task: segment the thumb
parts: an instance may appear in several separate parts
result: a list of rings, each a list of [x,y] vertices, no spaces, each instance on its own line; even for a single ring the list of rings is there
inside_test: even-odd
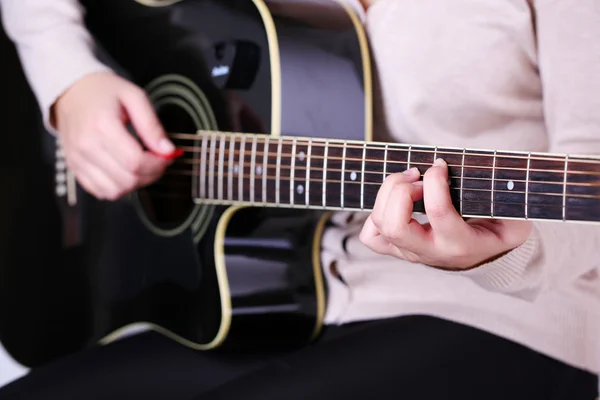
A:
[[[146,93],[140,88],[135,87],[125,91],[121,94],[121,101],[138,136],[145,146],[151,151],[155,153],[166,155],[173,153],[176,149],[174,144],[170,141],[165,132]]]

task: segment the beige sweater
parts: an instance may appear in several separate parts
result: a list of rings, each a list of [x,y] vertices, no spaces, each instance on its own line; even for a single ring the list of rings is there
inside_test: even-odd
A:
[[[381,78],[384,107],[380,107],[392,138],[402,142],[482,148],[600,154],[600,2],[596,0],[533,0],[533,10],[526,0],[483,1],[465,0],[378,0],[364,17]],[[326,266],[335,259],[347,285],[341,283],[325,268],[331,293],[327,314],[328,324],[419,313],[438,316],[474,326],[515,341],[567,363],[596,372],[600,371],[600,277],[597,269],[600,244],[600,227],[554,223],[536,223],[534,232],[524,245],[494,262],[464,273],[445,272],[374,254],[356,239],[365,215],[358,215],[350,225],[340,224],[326,232],[323,257]],[[92,57],[90,38],[81,25],[81,14],[74,0],[0,0],[5,27],[17,44],[27,74],[46,119],[49,106],[63,90],[84,74],[106,68]],[[342,237],[353,233],[346,255],[341,248]],[[335,216],[336,221],[346,220],[344,212]]]

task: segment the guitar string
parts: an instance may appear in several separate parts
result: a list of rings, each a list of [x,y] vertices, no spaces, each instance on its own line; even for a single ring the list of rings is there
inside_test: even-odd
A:
[[[327,179],[324,181],[321,179],[309,177],[308,182],[317,184],[325,182],[327,184],[339,184],[344,183],[345,186],[350,185],[359,186],[363,183],[359,181],[355,181]],[[494,190],[481,188],[467,188],[463,186],[463,191],[475,191],[485,193],[502,193],[525,194],[527,191],[517,190],[495,189]],[[529,196],[546,196],[562,198],[565,197],[564,193],[538,192],[528,190]],[[586,198],[598,200],[600,196],[580,194],[573,194],[567,193],[566,198]],[[171,173],[167,170],[166,175],[189,176],[195,177],[199,175],[188,171],[175,171],[180,173]],[[233,177],[238,180],[249,181],[252,179],[250,174],[234,174]],[[171,184],[182,185],[188,185],[184,182],[165,182],[159,179],[155,184],[160,183],[166,185]],[[375,186],[381,186],[381,182],[374,182],[365,180],[364,185]],[[214,177],[214,182],[223,181],[230,176],[228,174],[223,174],[222,178]],[[306,177],[297,177],[293,183],[306,183]],[[267,175],[266,180],[269,182],[274,182],[278,179],[272,175]],[[290,177],[285,177],[279,180],[282,182],[291,183],[291,179],[285,179]],[[256,193],[258,189],[262,189],[262,182],[254,188]],[[450,186],[450,190],[460,190],[460,187]],[[209,183],[207,178],[204,183],[205,186]],[[261,174],[260,181],[263,178]],[[233,191],[237,191],[237,187]]]
[[[564,176],[557,178],[557,181],[530,179],[511,179],[498,176],[498,172],[505,172],[500,168],[496,168],[496,175],[493,180],[495,182],[505,182],[537,184],[551,185],[565,187]],[[192,171],[197,168],[201,163],[193,160],[180,160],[174,160],[174,164],[181,165],[188,165],[196,167],[192,168],[178,169],[177,171],[181,172]],[[600,187],[600,181],[579,183],[566,181],[566,187]],[[480,177],[475,177],[465,176],[463,171],[463,176],[449,174],[448,179],[472,179],[487,182],[491,182],[492,178]],[[297,171],[322,172],[323,168],[316,167],[312,166],[308,169],[302,166],[295,166],[293,170]],[[365,169],[364,174],[366,178],[369,175],[377,175],[381,177],[384,171]],[[247,168],[253,167],[251,162],[245,162],[241,165],[239,162],[234,164],[235,166]],[[363,173],[361,168],[356,169],[345,169],[345,173],[349,173],[354,172],[359,173]],[[279,166],[280,170],[291,170],[291,166],[280,164]],[[327,172],[342,172],[342,170],[328,167]],[[277,168],[277,164],[268,163],[266,168]],[[411,163],[411,167],[415,164],[429,166],[429,164],[421,163]],[[255,163],[255,167],[263,167],[264,165]],[[465,166],[465,170],[473,167],[469,166]],[[386,173],[386,177],[394,173]],[[448,165],[452,167],[455,165]],[[223,173],[228,174],[228,172]]]
[[[476,213],[482,216],[487,216],[487,213],[482,212],[483,208],[488,212],[492,206],[494,208],[495,216],[499,218],[512,216],[506,215],[503,216],[496,213],[502,209],[494,207],[507,206],[520,207],[524,216],[524,209],[526,205],[529,210],[537,209],[543,211],[551,208],[558,212],[556,219],[562,219],[562,206],[553,206],[545,204],[541,204],[527,205],[520,203],[509,203],[501,201],[492,201],[488,202],[472,200],[463,200],[462,204],[467,206],[480,204],[485,206],[476,212]],[[281,205],[285,206],[289,204],[289,200],[281,203],[277,203],[273,200],[264,202],[256,200],[254,202],[250,202],[249,197],[240,199],[235,196],[231,200],[227,199],[196,199],[201,202],[204,200],[210,205],[215,201],[221,201],[226,204],[231,203],[242,203],[247,202],[259,205],[265,204],[274,206]],[[150,196],[157,198],[165,198],[186,199],[193,200],[190,197],[175,193],[157,193],[159,194],[152,193]],[[299,201],[291,203],[292,208],[300,208],[313,207],[322,208],[322,201],[319,200],[315,202],[307,204]],[[360,209],[358,198],[354,207],[353,205],[343,207],[334,205],[327,205],[323,208],[350,209]],[[580,211],[588,210],[587,206],[570,205],[566,207],[569,213]],[[374,206],[366,203],[362,210],[372,210]],[[467,212],[463,214],[473,214],[473,212]]]
[[[513,171],[526,172],[527,168],[512,167],[496,166],[496,167],[481,165],[469,165],[465,164],[464,168],[480,169],[500,171]],[[407,164],[407,161],[390,160],[388,155],[388,161],[381,160],[367,159],[365,161],[373,165],[381,165],[385,164],[390,165]],[[330,156],[328,154],[327,161],[341,161],[362,163],[362,158],[355,158]],[[558,173],[564,177],[564,161],[563,166],[556,170],[550,169],[529,168],[529,172]],[[567,172],[576,175],[589,175],[600,176],[600,171],[596,172],[592,171],[578,170],[572,170],[570,167]],[[291,159],[293,155],[290,153],[280,153],[267,151],[266,156],[271,157],[287,158]],[[190,152],[198,153],[202,152],[201,146],[197,147],[181,147],[182,150]],[[418,165],[428,167],[432,164],[421,161],[415,161],[411,160],[410,165],[414,166]],[[310,160],[325,160],[324,156],[312,154]],[[447,161],[448,166],[462,168],[463,164],[455,164]],[[257,150],[254,154],[258,157],[265,156],[264,151]],[[202,162],[196,158],[192,158],[196,164]],[[225,150],[224,155],[226,156],[230,154],[230,150]],[[569,158],[569,165],[577,163]],[[239,150],[237,149],[232,153],[239,156]],[[454,154],[462,159],[462,154],[456,153]],[[215,157],[221,153],[217,151]],[[439,155],[440,151],[435,154]],[[598,166],[600,170],[600,162]],[[362,147],[359,149],[362,151]]]
[[[565,162],[567,154],[561,155],[551,154],[545,155],[540,152],[514,151],[497,151],[495,156],[493,150],[469,149],[470,148],[458,149],[452,149],[451,147],[424,145],[411,145],[399,143],[371,142],[367,142],[366,145],[367,150],[377,150],[384,151],[387,144],[389,150],[401,152],[408,151],[429,154],[437,154],[458,155],[462,156],[463,150],[470,156],[511,158],[516,160],[549,161]],[[243,136],[256,138],[258,143],[264,144],[268,137],[270,143],[277,143],[281,141],[284,145],[289,144],[295,139],[298,145],[311,143],[312,146],[319,145],[319,147],[340,148],[344,147],[344,139],[335,139],[313,138],[309,139],[302,137],[295,138],[294,136],[272,137],[268,135],[235,133],[236,132],[214,131],[199,131],[201,134],[193,134],[177,133],[169,135],[172,138],[178,138],[183,140],[196,141],[201,141],[203,137],[214,138],[218,141],[222,135],[231,138],[236,143],[241,143],[236,140]],[[592,164],[600,164],[600,157],[596,156],[592,156],[580,158],[569,155],[569,161]],[[362,150],[364,145],[354,143],[348,139],[346,146],[347,149],[353,149]],[[517,153],[525,154],[519,156]],[[202,146],[195,146],[199,148]]]
[[[511,217],[507,215],[503,216],[497,214],[503,209],[495,207],[507,206],[523,207],[523,214],[525,206],[530,211],[535,209],[543,211],[544,210],[553,209],[560,213],[556,219],[563,219],[563,205],[535,204],[527,204],[503,201],[499,200],[486,201],[480,200],[456,199],[465,206],[481,204],[485,206],[481,209],[475,212],[467,212],[463,214],[475,214],[483,216],[488,214],[480,211],[485,208],[486,212],[493,206],[497,218]],[[214,201],[228,203],[250,202],[250,192],[246,191],[242,191],[242,198],[239,198],[239,193],[235,188],[232,192],[232,198],[228,199],[215,197],[211,198],[196,198],[201,202],[204,200],[210,204]],[[157,193],[150,193],[150,196],[156,198],[166,198],[187,199],[192,200],[195,198],[179,193],[168,193],[161,192]],[[292,202],[292,208],[298,208],[313,207],[322,208],[322,198],[319,192],[319,197],[317,201],[313,203],[309,200],[308,204],[304,201]],[[263,203],[262,198],[251,203],[260,204],[266,204],[275,206],[283,204],[284,206],[290,204],[288,198],[278,204],[275,200],[269,201],[268,196]],[[564,208],[570,213],[589,209],[588,205],[568,205]],[[359,200],[356,198],[356,205],[343,207],[330,204],[323,208],[359,209]],[[361,208],[364,210],[372,210],[374,204]],[[351,197],[348,197],[346,204],[351,202]],[[451,188],[451,190],[460,190],[460,188]],[[302,200],[306,196],[302,193]],[[255,195],[255,198],[261,196]]]

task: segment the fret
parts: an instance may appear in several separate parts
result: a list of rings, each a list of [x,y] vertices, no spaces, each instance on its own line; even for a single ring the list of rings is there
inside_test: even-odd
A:
[[[250,173],[250,202],[254,202],[255,196],[255,192],[256,160],[257,137],[253,134],[252,141],[251,150]]]
[[[434,148],[433,159],[434,162],[437,158],[437,154],[438,148],[436,145]]]
[[[363,181],[362,188],[362,205],[363,209],[372,209],[375,204],[375,199],[381,185],[381,176],[385,168],[385,163],[382,161],[385,159],[386,149],[386,145],[375,143],[367,145],[364,158],[364,170],[362,174]]]
[[[572,156],[569,159],[566,195],[566,219],[570,221],[600,221],[600,164],[576,157]]]
[[[345,208],[357,209],[361,207],[362,204],[361,197],[362,192],[361,187],[363,163],[364,146],[351,142],[350,142],[345,145],[345,155],[344,160],[342,185],[343,193],[343,204]]]
[[[281,154],[283,138],[279,138],[278,141],[277,155],[275,156],[277,157],[276,162],[276,188],[275,192],[276,194],[276,204],[279,205],[280,203],[280,195],[281,167]]]
[[[201,199],[200,192],[199,184],[200,178],[200,163],[196,162],[198,161],[197,152],[192,155],[192,175],[191,179],[192,183],[192,191],[193,195]],[[200,137],[193,141],[193,148],[195,149],[199,148],[199,141]]]
[[[496,163],[497,155],[497,151],[494,151],[492,165],[491,183],[490,198],[490,217],[493,218],[494,216],[494,188],[495,180],[494,182],[495,177]]]
[[[568,181],[569,169],[582,171],[581,177],[586,186],[582,194],[585,198],[592,194],[593,189],[588,184],[597,185],[597,179],[589,170],[590,164],[578,164],[571,158],[562,157],[562,159],[557,159],[557,157],[543,154],[533,154],[531,159],[529,182],[529,194],[528,203],[530,207],[529,212],[529,217],[557,220],[561,221],[569,219],[575,215],[569,215],[569,211],[581,212],[592,216],[595,199],[572,197],[578,205],[569,210],[570,198],[568,190],[571,182]]]
[[[361,170],[361,178],[360,199],[360,207],[362,211],[364,208],[364,186],[366,155],[367,143],[366,145],[366,141],[363,145],[362,163]]]
[[[208,183],[208,190],[209,194],[208,195],[210,199],[214,199],[214,183],[215,175],[214,177],[215,165],[216,141],[216,136],[211,134],[210,141],[210,148],[209,167],[208,176],[209,174]]]
[[[218,169],[218,199],[223,201],[223,183],[224,175],[223,177],[224,167],[224,160],[225,148],[227,137],[225,134],[222,134],[220,139]]]
[[[433,165],[434,161],[434,155],[440,152],[439,149],[434,153],[430,147],[424,147],[411,145],[408,152],[407,156],[407,160],[406,169],[413,167],[417,167],[422,174]]]
[[[306,177],[305,200],[305,204],[307,207],[310,206],[310,181],[311,163],[311,159],[312,141],[310,138],[308,141],[308,145],[306,161]]]
[[[386,143],[385,145],[385,149],[383,167],[383,172],[382,183],[386,180],[387,176],[387,161],[389,144]]]
[[[465,157],[466,153],[466,149],[464,148],[463,147],[461,161],[460,188],[459,211],[460,215],[463,215],[463,199],[464,179]]]
[[[321,140],[309,139],[306,149],[306,168],[304,198],[299,200],[308,207],[322,207],[323,202],[325,182],[323,174],[327,166],[327,159],[328,143]]]
[[[325,208],[327,207],[326,197],[327,177],[327,161],[329,150],[329,142],[327,139],[325,142],[323,161],[322,176],[322,207]]]
[[[295,151],[292,152],[294,160],[294,164],[290,174],[291,177],[293,177],[294,183],[291,187],[293,191],[293,199],[292,204],[297,206],[306,204],[307,189],[309,189],[310,183],[309,168],[310,166],[308,157],[309,151],[309,147],[312,147],[310,141],[305,139],[300,138],[296,140]]]
[[[563,186],[562,207],[563,211],[562,216],[562,220],[566,222],[566,206],[567,190],[567,186],[568,166],[569,156],[567,155],[565,159],[564,165],[563,180]]]
[[[235,147],[237,139],[235,135],[231,135],[230,140],[228,167],[227,199],[230,201],[233,201],[233,179],[235,168],[234,162],[235,154]]]
[[[290,176],[289,199],[290,205],[294,205],[294,194],[295,178],[294,180],[295,174],[296,149],[297,147],[297,139],[295,138],[294,137],[293,141],[291,153],[291,159]]]
[[[494,199],[491,195],[493,179],[494,151],[466,150],[456,151],[456,160],[461,159],[462,191],[461,198],[456,201],[462,203],[462,212],[463,216],[491,217],[490,209],[493,207]],[[449,160],[449,164],[460,163]],[[462,161],[464,156],[464,162]]]
[[[244,186],[243,188],[244,178],[244,165],[245,149],[246,135],[243,134],[241,137],[240,148],[239,163],[238,186],[238,201],[243,202],[244,200],[243,192]]]
[[[341,177],[340,182],[341,180],[340,189],[341,197],[340,201],[341,205],[341,208],[344,209],[345,202],[344,201],[345,196],[344,183],[346,171],[346,161],[347,145],[347,141],[344,141],[343,146],[342,158]]]
[[[524,157],[514,157],[511,153],[501,152],[496,152],[495,169],[493,189],[494,191],[494,217],[500,217],[523,218],[525,214],[525,191],[526,171],[524,167],[526,166],[526,161]]]
[[[200,191],[200,198],[206,199],[206,152],[208,136],[204,135],[202,141],[201,153],[200,168],[200,177],[199,181]]]
[[[527,158],[526,174],[525,187],[525,219],[529,219],[529,206],[528,202],[529,188],[530,166],[531,160],[531,153],[528,153]]]
[[[262,203],[268,203],[267,194],[267,185],[268,169],[269,151],[270,137],[266,136],[264,144],[263,157],[263,165],[262,169],[263,173],[262,178]]]
[[[409,153],[407,147],[395,145],[388,145],[388,150],[385,164],[386,174],[389,175],[403,172],[409,168],[409,160],[408,162]]]
[[[452,204],[458,212],[462,204],[462,197],[464,193],[460,190],[463,180],[461,175],[463,175],[464,158],[463,149],[448,148],[436,147],[433,154],[438,158],[444,159],[448,166],[448,183],[451,189],[450,192],[450,196],[452,200]],[[422,166],[421,170],[426,171],[424,170],[430,166]],[[421,161],[428,162],[431,160],[425,159]]]
[[[407,169],[411,167],[415,167],[419,170],[422,176],[433,164],[434,160],[433,158],[434,154],[431,147],[418,146],[410,145],[409,150],[407,157]],[[415,201],[413,208],[415,212],[424,212],[425,210],[424,202],[422,199],[416,202]]]
[[[565,215],[565,211],[563,207],[564,177],[565,161],[564,157],[558,157],[551,155],[532,153],[530,159],[528,170],[529,174],[527,197],[528,217],[535,219],[563,220],[563,215]]]

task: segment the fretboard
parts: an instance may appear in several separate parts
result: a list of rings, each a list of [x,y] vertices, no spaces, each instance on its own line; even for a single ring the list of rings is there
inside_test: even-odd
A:
[[[485,150],[304,138],[208,132],[200,134],[184,151],[193,153],[193,157],[187,161],[192,170],[193,196],[197,202],[333,210],[369,210],[373,208],[378,190],[387,176],[416,166],[423,175],[436,158],[443,158],[449,166],[449,185],[454,207],[465,217],[484,217],[576,221],[600,222],[600,160],[593,157]],[[426,212],[421,201],[415,204],[415,212]]]

